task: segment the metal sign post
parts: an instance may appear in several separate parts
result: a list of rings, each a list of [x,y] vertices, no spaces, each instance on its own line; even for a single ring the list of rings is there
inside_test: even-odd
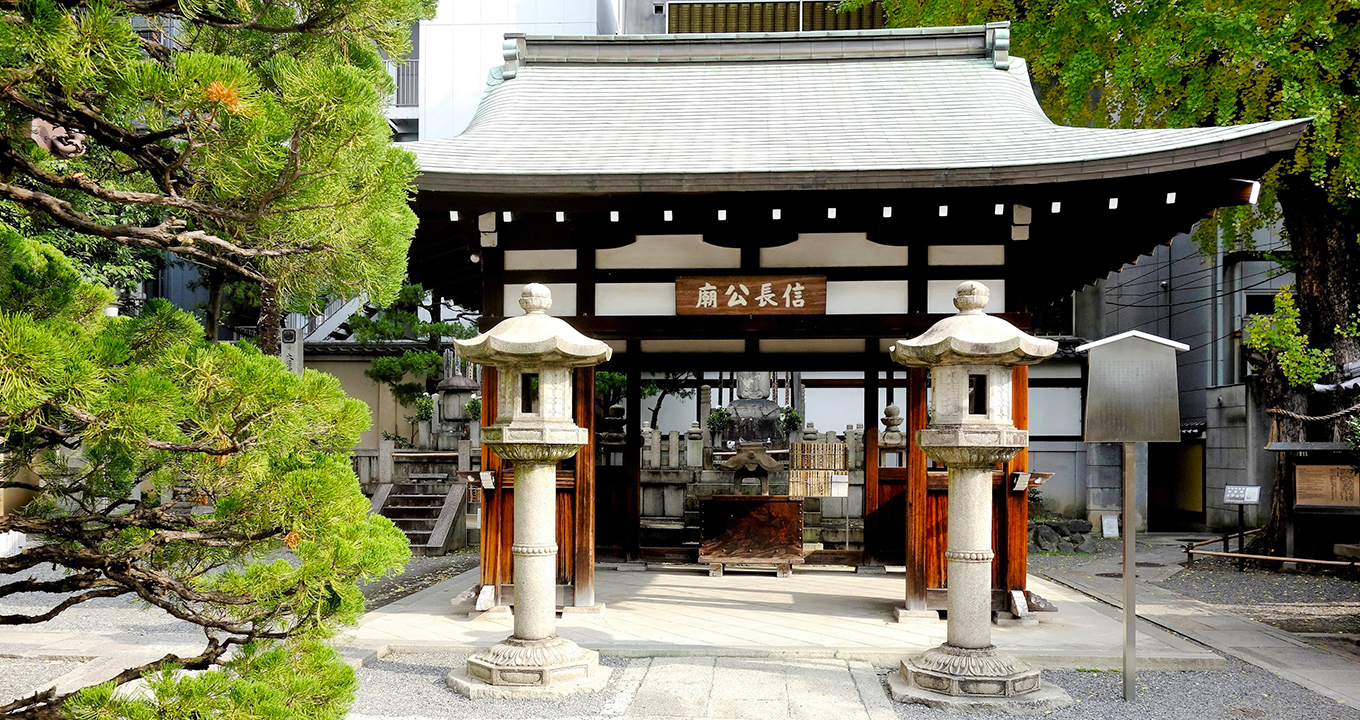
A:
[[[1131,331],[1078,347],[1077,352],[1090,351],[1084,441],[1089,442],[1121,442],[1123,447],[1122,478],[1123,560],[1122,567],[1124,640],[1122,677],[1126,702],[1135,700],[1136,678],[1136,537],[1137,516],[1136,495],[1136,442],[1179,442],[1179,408],[1175,352],[1190,350],[1186,345],[1136,331]]]

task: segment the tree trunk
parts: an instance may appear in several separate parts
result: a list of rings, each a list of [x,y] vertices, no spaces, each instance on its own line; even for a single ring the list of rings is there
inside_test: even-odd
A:
[[[1300,331],[1309,338],[1312,347],[1332,350],[1332,363],[1340,371],[1346,364],[1360,362],[1360,339],[1337,331],[1354,321],[1360,300],[1360,215],[1334,203],[1326,192],[1305,175],[1290,175],[1285,178],[1279,193],[1285,227],[1293,254],[1296,296],[1300,317]],[[1344,432],[1345,418],[1310,427],[1310,435],[1319,439],[1340,440]],[[1335,410],[1348,405],[1348,398],[1336,396],[1331,398]]]
[[[210,269],[207,272],[207,282],[208,300],[206,305],[204,322],[205,338],[210,343],[218,342],[225,280],[225,274],[218,270]]]
[[[1346,207],[1338,205],[1306,175],[1285,176],[1278,195],[1292,252],[1300,330],[1315,348],[1332,350],[1333,382],[1346,364],[1360,361],[1360,339],[1337,331],[1353,321],[1360,299],[1360,217]],[[1312,388],[1290,386],[1273,357],[1255,385],[1265,406],[1304,415],[1322,415],[1352,404],[1354,393],[1331,393],[1310,404]],[[1261,533],[1252,543],[1253,553],[1284,555],[1286,530],[1291,518],[1293,482],[1282,456],[1277,461],[1270,515]],[[1344,439],[1347,417],[1326,421],[1307,422],[1273,413],[1272,441],[1297,442],[1312,440],[1335,441]]]
[[[257,324],[257,343],[262,352],[268,355],[279,356],[281,352],[281,337],[282,313],[276,283],[262,283],[260,289],[260,309]]]

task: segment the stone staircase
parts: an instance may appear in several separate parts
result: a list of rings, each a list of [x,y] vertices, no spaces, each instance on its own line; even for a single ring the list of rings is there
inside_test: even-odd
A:
[[[413,555],[444,555],[448,550],[462,547],[466,539],[465,501],[467,490],[466,484],[444,474],[413,474],[404,481],[380,485],[372,499],[372,510],[392,520],[407,536]]]

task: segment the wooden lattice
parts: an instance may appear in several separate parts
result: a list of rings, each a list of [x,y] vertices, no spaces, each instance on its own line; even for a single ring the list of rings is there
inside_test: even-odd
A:
[[[827,497],[831,495],[832,476],[833,472],[829,470],[814,470],[796,469],[789,471],[789,495],[795,497]]]
[[[790,445],[790,469],[795,470],[820,470],[835,471],[843,473],[846,469],[846,444],[838,442],[795,442]]]

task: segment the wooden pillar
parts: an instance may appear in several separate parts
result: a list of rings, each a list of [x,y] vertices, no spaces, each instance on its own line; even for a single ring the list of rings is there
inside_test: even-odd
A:
[[[502,461],[484,442],[481,446],[481,467],[483,471],[490,471],[495,479],[495,489],[482,491],[482,510],[483,516],[480,531],[481,583],[496,588],[496,603],[500,603],[499,588],[502,583],[501,570],[499,565],[501,540],[502,476]],[[484,367],[482,373],[482,427],[487,427],[494,421],[497,411],[497,395],[498,391],[497,370],[493,367]]]
[[[579,451],[575,459],[575,476],[573,492],[574,545],[573,604],[578,607],[595,606],[595,470],[596,448],[595,417],[595,367],[584,367],[574,371],[575,422],[588,430],[589,444]]]
[[[879,466],[878,439],[878,405],[879,371],[875,369],[865,370],[863,413],[864,417],[864,475],[865,479],[864,520],[864,543],[863,564],[868,565],[881,564],[877,558],[881,543],[878,518],[880,496],[878,470]],[[872,350],[877,350],[877,340],[867,340],[866,349],[872,344]],[[874,367],[876,358],[869,354],[869,365]]]
[[[927,456],[916,443],[917,431],[925,429],[928,415],[926,396],[927,369],[912,368],[907,371],[908,385],[905,400],[905,411],[907,435],[906,546],[905,570],[906,582],[906,609],[910,611],[922,611],[927,609],[927,532],[928,528],[927,501]]]
[[[1026,490],[1016,491],[1011,489],[1010,473],[1028,471],[1028,449],[1023,449],[1006,465],[1001,491],[1006,499],[998,511],[1004,509],[999,527],[1002,535],[995,540],[999,558],[1003,564],[996,578],[999,589],[1010,590],[1025,590],[1027,583],[1028,522],[1028,494]],[[1013,369],[1013,420],[1017,429],[1028,430],[1028,366],[1018,366]]]
[[[619,519],[625,525],[623,532],[625,556],[629,559],[637,559],[640,555],[640,527],[641,519],[640,496],[641,468],[641,388],[640,369],[635,361],[629,364],[626,372],[627,384],[625,397],[626,435],[623,461],[627,472],[627,481],[625,496],[625,516]],[[640,353],[640,341],[629,341],[628,354],[636,358]]]

